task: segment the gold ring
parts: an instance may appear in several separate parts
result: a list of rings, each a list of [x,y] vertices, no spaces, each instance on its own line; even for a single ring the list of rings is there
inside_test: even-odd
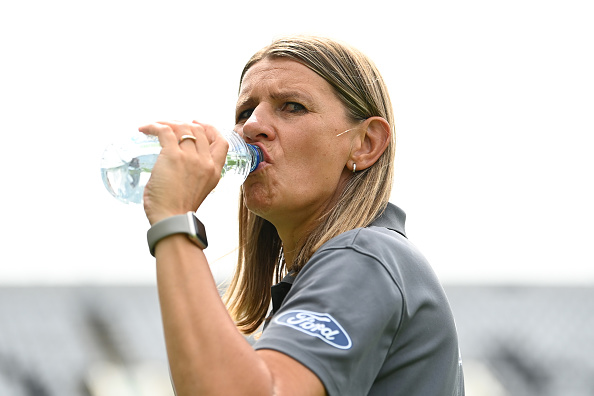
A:
[[[179,139],[178,144],[180,144],[185,140],[190,139],[195,141],[197,140],[195,136],[191,135],[184,135]]]

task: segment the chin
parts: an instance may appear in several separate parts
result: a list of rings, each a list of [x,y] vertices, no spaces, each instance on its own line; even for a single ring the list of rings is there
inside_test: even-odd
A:
[[[244,186],[243,191],[243,201],[248,210],[257,215],[266,219],[266,214],[270,212],[272,208],[272,198],[267,189],[265,189],[260,185]]]

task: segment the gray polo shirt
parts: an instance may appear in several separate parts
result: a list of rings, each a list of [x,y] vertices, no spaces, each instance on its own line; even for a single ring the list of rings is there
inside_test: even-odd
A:
[[[330,396],[394,395],[411,396],[448,395],[464,395],[463,375],[454,320],[444,291],[427,261],[404,235],[405,213],[390,203],[384,213],[368,227],[351,230],[330,240],[318,250],[295,278],[289,275],[280,284],[273,286],[273,315],[260,338],[253,346],[257,349],[270,349],[279,351],[299,361],[318,376]]]

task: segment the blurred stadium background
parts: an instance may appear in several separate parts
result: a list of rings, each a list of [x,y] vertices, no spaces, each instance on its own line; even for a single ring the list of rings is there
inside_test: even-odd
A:
[[[172,396],[165,354],[156,289],[151,286],[37,287],[0,287],[0,396]],[[503,286],[445,286],[456,319],[464,364],[468,396],[590,396],[594,394],[594,287]]]

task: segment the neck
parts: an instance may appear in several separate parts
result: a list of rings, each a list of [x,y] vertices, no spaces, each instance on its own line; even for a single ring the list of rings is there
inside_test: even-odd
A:
[[[284,257],[287,269],[291,270],[298,254],[305,240],[327,215],[331,209],[337,202],[339,195],[336,194],[321,205],[317,205],[314,210],[304,210],[298,211],[299,215],[291,217],[286,213],[276,218],[270,218],[268,219],[275,227],[282,242]]]
[[[316,213],[316,215],[309,218],[308,221],[301,222],[298,227],[283,227],[275,225],[278,234],[282,242],[283,249],[283,253],[287,270],[292,270],[299,254],[306,240],[316,228],[320,225],[321,221],[325,216],[320,213]]]
[[[291,270],[295,261],[298,251],[300,244],[300,236],[290,232],[282,232],[277,228],[278,233],[280,238],[282,242],[283,250],[283,254],[287,270]]]

